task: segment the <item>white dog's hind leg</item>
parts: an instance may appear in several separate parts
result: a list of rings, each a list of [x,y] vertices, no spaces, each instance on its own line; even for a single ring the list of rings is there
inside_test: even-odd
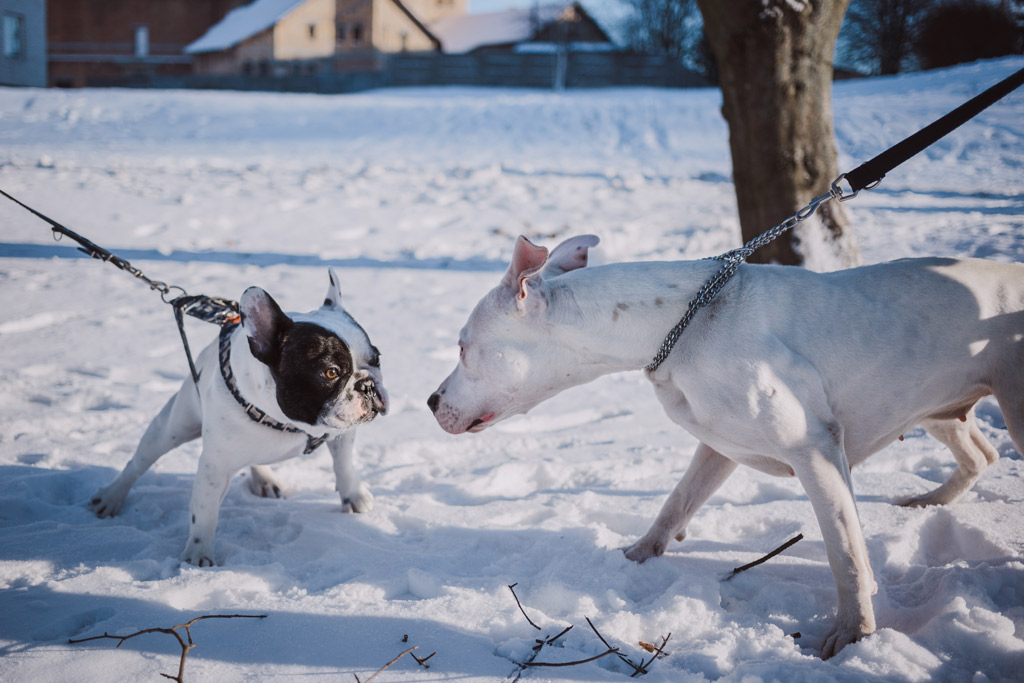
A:
[[[326,442],[332,455],[334,469],[336,476],[336,489],[340,495],[343,512],[368,512],[374,508],[374,498],[368,487],[362,483],[353,465],[355,430],[349,430],[337,438]]]
[[[160,412],[150,423],[140,441],[133,456],[116,478],[94,494],[89,503],[99,517],[113,517],[119,512],[129,491],[137,480],[163,455],[176,447],[200,437],[202,421],[197,392],[192,384],[192,379],[188,377],[180,391],[169,399]]]
[[[625,551],[626,557],[640,563],[664,553],[671,539],[683,540],[687,524],[697,511],[722,484],[735,469],[737,464],[701,442],[698,447],[689,467],[683,477],[669,496],[651,527],[643,537]]]
[[[847,645],[874,631],[876,626],[870,597],[877,589],[869,562],[867,550],[857,511],[849,474],[849,466],[839,438],[832,443],[814,449],[792,460],[793,467],[811,502],[821,530],[830,566],[837,586],[838,606],[836,623],[824,640],[822,650],[822,659],[828,659]]]
[[[1010,436],[1019,454],[1024,455],[1024,357],[1013,360],[1002,378],[993,387],[993,393],[998,403]]]
[[[257,496],[267,498],[285,498],[283,490],[273,474],[269,466],[255,465],[250,467],[250,478],[248,484],[250,491]]]
[[[950,504],[954,503],[970,490],[987,467],[998,460],[999,454],[980,431],[972,408],[966,415],[966,420],[962,422],[958,418],[922,421],[922,425],[929,434],[948,447],[955,457],[957,467],[950,479],[931,492],[902,501],[900,505],[915,507]]]

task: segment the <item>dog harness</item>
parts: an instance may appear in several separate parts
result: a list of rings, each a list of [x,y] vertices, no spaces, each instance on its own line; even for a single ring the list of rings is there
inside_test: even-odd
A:
[[[308,439],[303,453],[308,454],[326,441],[328,437],[327,432],[319,437],[315,437],[289,423],[283,423],[270,416],[265,412],[243,398],[239,390],[230,365],[230,342],[231,334],[238,325],[238,322],[222,325],[219,340],[219,361],[221,375],[230,393],[243,408],[246,415],[254,421],[278,431],[305,435]]]

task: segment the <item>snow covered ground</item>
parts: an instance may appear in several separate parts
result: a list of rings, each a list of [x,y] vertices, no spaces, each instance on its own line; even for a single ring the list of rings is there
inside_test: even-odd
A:
[[[815,653],[835,611],[835,589],[813,513],[798,483],[740,468],[698,515],[685,541],[640,567],[619,550],[641,536],[689,462],[696,441],[667,420],[641,373],[614,375],[564,394],[479,436],[451,437],[436,427],[424,400],[457,362],[456,335],[476,300],[498,280],[519,233],[550,246],[569,235],[593,231],[603,239],[593,262],[707,257],[739,241],[727,143],[718,92],[633,89],[567,92],[452,89],[397,90],[342,96],[100,90],[0,89],[0,188],[126,257],[152,276],[197,292],[236,297],[251,283],[265,287],[290,311],[318,306],[327,285],[326,265],[339,268],[347,305],[380,348],[393,412],[359,431],[359,469],[377,497],[370,514],[341,515],[328,456],[323,451],[276,467],[289,497],[258,500],[237,476],[222,506],[214,569],[179,565],[199,443],[170,453],[139,481],[118,518],[99,520],[85,504],[126,463],[147,423],[188,374],[170,311],[155,294],[114,268],[74,256],[73,244],[52,242],[45,224],[5,200],[0,209],[0,681],[142,681],[176,671],[180,646],[168,635],[70,645],[66,639],[171,626],[203,614],[266,614],[266,620],[216,620],[194,625],[189,681],[363,680],[408,646],[433,656],[426,670],[406,656],[376,680],[503,680],[531,655],[534,639],[576,626],[536,661],[574,661],[605,651],[584,618],[635,661],[645,654],[637,644],[673,635],[647,681],[1024,681],[1024,461],[1006,435],[998,408],[987,400],[978,407],[983,429],[1003,455],[961,504],[948,509],[902,509],[889,501],[933,487],[952,473],[953,457],[917,429],[870,460],[853,475],[876,579],[879,632],[823,663]],[[848,205],[866,262],[928,254],[1024,261],[1024,92],[1006,99]],[[1018,57],[932,73],[837,84],[834,105],[843,168],[847,171],[1024,64]],[[585,665],[526,670],[524,680],[625,680],[633,670],[611,655]],[[800,532],[806,538],[772,561],[724,583],[721,577]],[[214,338],[213,328],[189,322],[194,347]],[[528,625],[507,586],[511,583],[540,631]]]

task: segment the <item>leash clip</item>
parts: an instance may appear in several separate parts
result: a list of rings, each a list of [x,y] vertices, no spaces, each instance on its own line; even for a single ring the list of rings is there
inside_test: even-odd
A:
[[[847,178],[848,173],[842,173],[831,184],[831,194],[841,202],[845,202],[858,196],[861,190],[855,190],[848,194],[845,193],[839,183]],[[879,178],[861,189],[868,191],[875,189],[880,183],[883,178]]]

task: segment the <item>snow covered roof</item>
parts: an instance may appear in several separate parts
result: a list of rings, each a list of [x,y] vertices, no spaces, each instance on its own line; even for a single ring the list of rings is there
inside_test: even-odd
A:
[[[430,25],[431,32],[440,39],[445,53],[465,53],[486,45],[502,45],[519,43],[532,39],[535,27],[555,20],[569,5],[563,4],[541,6],[534,8],[515,8],[497,12],[464,15],[443,18]]]
[[[255,0],[251,4],[232,10],[219,22],[211,27],[205,34],[185,48],[185,52],[191,54],[218,51],[228,49],[257,34],[272,27],[281,19],[307,0]]]

